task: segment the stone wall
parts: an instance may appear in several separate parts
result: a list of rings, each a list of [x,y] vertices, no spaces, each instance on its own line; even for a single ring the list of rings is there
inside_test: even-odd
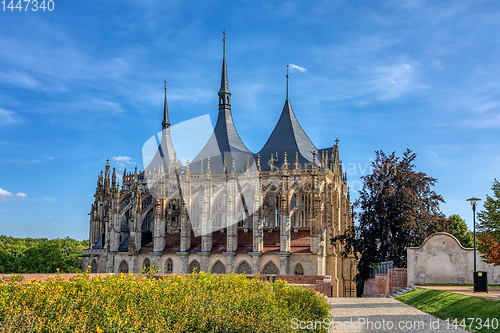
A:
[[[376,274],[375,278],[366,280],[364,284],[364,290],[363,295],[391,295],[395,289],[399,288],[403,288],[407,286],[407,269],[397,268],[395,269],[389,269],[387,274]]]
[[[417,284],[464,284],[473,285],[474,253],[473,248],[464,248],[455,237],[447,233],[440,232],[429,236],[420,247],[407,247],[408,265],[408,283]],[[478,251],[476,257],[478,271],[486,271],[488,275],[488,284],[495,285],[500,285],[500,266],[496,266],[483,262]]]

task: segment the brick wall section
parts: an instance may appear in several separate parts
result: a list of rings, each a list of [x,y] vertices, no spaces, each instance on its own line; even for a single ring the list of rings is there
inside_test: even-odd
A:
[[[331,297],[331,282],[324,282],[325,276],[301,275],[276,275],[276,280],[283,280],[293,284],[305,285],[304,286],[322,293],[330,297]],[[57,278],[62,278],[67,281],[80,274],[76,273],[61,273],[59,274],[21,274],[18,276],[22,276],[22,282],[26,283],[33,280],[44,281],[50,278],[54,279]],[[12,281],[14,275],[10,274],[0,274],[0,281]],[[108,273],[89,273],[88,276],[101,276],[114,275]],[[154,275],[158,278],[171,276],[170,274],[159,273]],[[260,275],[257,277],[261,280],[266,281],[268,276],[264,275]],[[245,275],[249,278],[253,278],[255,275]],[[137,276],[141,274],[133,274]]]
[[[329,297],[332,297],[332,286],[331,282],[325,282],[322,280],[317,280],[315,286],[315,290]]]
[[[388,272],[389,277],[390,281],[390,291],[392,294],[393,288],[403,288],[407,287],[407,269],[400,268],[398,269],[390,269]]]
[[[382,294],[389,295],[393,293],[394,288],[403,288],[407,286],[407,270],[402,268],[398,268],[394,269],[389,269],[387,274],[376,274],[375,278],[366,280],[364,284],[364,290],[363,295],[367,295]]]
[[[384,294],[389,294],[389,282],[388,275],[386,274],[377,274],[376,273],[375,278],[366,280],[364,283],[364,290],[363,295]]]

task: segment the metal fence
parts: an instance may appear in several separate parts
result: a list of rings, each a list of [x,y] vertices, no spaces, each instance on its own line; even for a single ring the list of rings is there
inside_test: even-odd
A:
[[[387,274],[388,270],[394,268],[394,266],[393,261],[385,261],[387,262],[382,262],[380,263],[378,268],[373,268],[371,274],[370,273],[370,278],[374,278],[376,274]]]

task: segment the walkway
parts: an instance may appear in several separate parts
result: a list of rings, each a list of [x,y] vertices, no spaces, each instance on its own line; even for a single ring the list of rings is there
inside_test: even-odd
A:
[[[469,296],[481,297],[494,300],[500,300],[500,286],[489,287],[488,293],[481,292],[473,293],[473,286],[431,286],[423,285],[418,287],[422,289],[431,289],[435,290],[448,291],[464,295]]]
[[[407,332],[467,332],[460,328],[456,328],[444,321],[391,298],[327,298],[332,307],[331,312],[333,319],[330,325],[330,332]]]

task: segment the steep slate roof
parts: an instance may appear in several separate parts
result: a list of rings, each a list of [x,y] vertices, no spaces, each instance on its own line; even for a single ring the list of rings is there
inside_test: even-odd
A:
[[[274,165],[274,169],[278,168],[283,169],[284,152],[288,153],[287,154],[288,167],[291,169],[295,168],[296,153],[298,152],[298,161],[301,168],[311,167],[313,159],[313,151],[318,151],[301,126],[296,118],[288,98],[285,102],[281,115],[272,133],[264,146],[259,152],[261,160],[261,167],[264,172],[270,170],[270,159],[272,154],[275,160]],[[318,154],[316,157],[316,164],[320,163]],[[278,158],[276,162],[276,153]]]
[[[226,172],[231,172],[232,168],[232,158],[235,157],[235,167],[236,171],[241,171],[247,163],[248,158],[252,165],[254,155],[244,144],[236,131],[230,110],[220,110],[215,128],[210,138],[205,146],[202,150],[196,157],[190,165],[190,170],[191,174],[199,174],[201,171],[201,159],[203,159],[203,165],[204,169],[203,173],[206,173],[207,167],[207,159],[210,158],[211,170],[212,173],[223,173],[224,158],[226,158]]]
[[[221,79],[221,86],[218,93],[219,97],[219,112],[214,131],[202,151],[198,154],[190,165],[190,170],[191,174],[201,174],[201,161],[203,158],[203,173],[207,172],[207,159],[210,158],[211,169],[211,173],[224,173],[224,158],[226,158],[226,172],[230,173],[232,169],[232,158],[235,157],[235,168],[237,172],[244,170],[248,160],[253,166],[254,162],[254,154],[244,145],[235,128],[231,112],[230,99],[231,94],[228,85],[228,81],[225,54],[225,38],[224,41],[224,52]]]

